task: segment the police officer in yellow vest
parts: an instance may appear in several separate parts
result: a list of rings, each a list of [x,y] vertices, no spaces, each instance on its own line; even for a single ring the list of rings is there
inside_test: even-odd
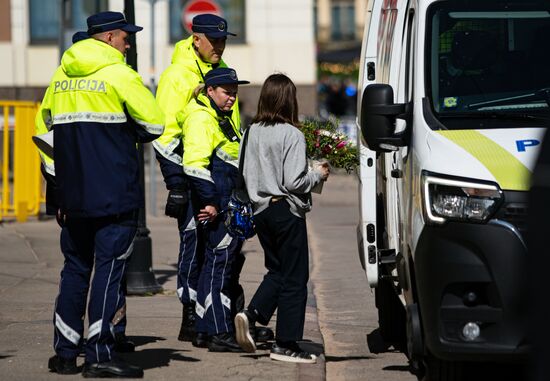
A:
[[[225,209],[235,185],[238,174],[238,153],[241,134],[239,128],[232,122],[232,107],[236,100],[238,84],[250,83],[246,81],[239,81],[235,71],[229,68],[217,68],[205,74],[205,86],[177,117],[177,121],[183,127],[183,142],[184,146],[183,161],[184,170],[190,182],[193,206],[199,212],[196,216],[199,223],[204,224],[207,237],[204,263],[199,278],[196,303],[197,321],[196,326],[197,332],[207,333],[209,340],[208,347],[210,351],[225,351],[240,352],[241,350],[235,339],[231,311],[231,286],[233,282],[235,259],[240,253],[242,243],[239,239],[231,237],[228,233],[220,213]]]
[[[62,223],[61,248],[65,258],[54,315],[54,347],[56,354],[49,361],[49,369],[60,374],[77,374],[76,359],[83,340],[83,318],[86,312],[87,293],[90,288],[88,310],[89,324],[84,364],[82,372],[85,377],[143,377],[143,369],[128,364],[114,357],[112,323],[118,304],[120,284],[127,256],[131,253],[133,240],[137,229],[137,211],[144,201],[138,178],[139,163],[136,143],[153,141],[163,133],[164,117],[153,96],[143,84],[140,76],[125,63],[124,54],[129,47],[128,36],[143,29],[127,22],[121,12],[102,12],[87,18],[89,38],[77,42],[65,52],[48,88],[36,119],[37,131],[53,130],[56,190],[60,219]],[[52,162],[46,161],[46,168]]]
[[[214,68],[228,67],[222,59],[227,37],[236,35],[229,32],[226,20],[214,14],[202,14],[194,17],[192,21],[193,34],[188,38],[177,43],[172,59],[172,63],[161,75],[157,92],[157,99],[166,116],[166,128],[162,136],[153,143],[166,186],[169,191],[166,207],[166,215],[177,218],[180,238],[180,246],[178,258],[177,295],[183,306],[182,320],[178,339],[182,341],[192,341],[195,346],[206,346],[203,336],[195,336],[195,307],[198,279],[203,260],[204,240],[201,226],[196,226],[191,203],[187,202],[189,198],[187,180],[183,170],[182,159],[183,153],[182,130],[175,117],[193,98],[193,90],[204,81],[204,76]],[[239,128],[240,122],[238,102],[234,102],[230,119],[233,125]],[[240,256],[237,260],[242,268],[244,257]],[[233,291],[244,296],[237,282],[238,289]],[[242,306],[236,306],[234,313],[239,312]]]
[[[46,214],[56,216],[60,225],[62,224],[57,213],[59,209],[57,198],[55,191],[56,186],[55,175],[55,167],[53,161],[53,147],[49,146],[49,139],[53,140],[53,136],[46,138],[44,134],[47,130],[45,123],[39,123],[36,137],[35,143],[37,143],[39,149],[44,148],[52,153],[47,154],[43,151],[39,151],[42,157],[41,171],[46,180]],[[135,351],[135,343],[126,336],[127,319],[126,315],[126,274],[124,274],[118,300],[117,311],[112,322],[114,326],[113,330],[115,338],[115,343],[114,348],[116,352],[126,353]],[[72,35],[72,42],[75,43],[90,38],[88,31],[78,31]],[[53,135],[53,131],[49,132]]]

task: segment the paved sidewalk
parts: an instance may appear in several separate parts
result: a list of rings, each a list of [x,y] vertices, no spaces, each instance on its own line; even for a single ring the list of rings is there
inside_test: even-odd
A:
[[[254,354],[230,354],[210,353],[205,349],[194,348],[191,344],[177,341],[182,308],[175,295],[176,285],[176,262],[178,246],[178,238],[175,220],[163,216],[147,218],[153,244],[153,265],[157,279],[164,289],[163,293],[147,297],[128,297],[128,324],[127,333],[138,345],[136,353],[125,356],[128,361],[144,367],[146,380],[177,380],[181,379],[214,380],[323,380],[325,367],[323,355],[316,365],[297,365],[269,360],[269,351],[265,346]],[[33,220],[25,223],[0,223],[0,380],[24,380],[81,379],[80,375],[62,377],[48,372],[47,360],[53,354],[52,345],[53,328],[52,323],[53,305],[58,289],[59,275],[63,260],[59,247],[59,228],[54,220],[42,221]],[[244,247],[247,259],[241,278],[248,301],[264,274],[263,255],[256,239],[251,239]],[[319,353],[323,352],[323,343],[318,324],[314,297],[310,295],[307,309],[305,338],[312,341],[305,343],[311,351]]]

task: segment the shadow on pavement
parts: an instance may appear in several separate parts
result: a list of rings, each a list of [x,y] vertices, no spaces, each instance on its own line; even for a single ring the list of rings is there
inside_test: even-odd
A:
[[[121,357],[129,363],[140,366],[145,370],[150,369],[164,367],[169,365],[171,361],[198,362],[202,360],[192,357],[185,356],[180,353],[185,351],[168,348],[153,348],[151,349],[146,349],[137,351],[133,353],[124,354],[120,354]]]
[[[155,269],[154,273],[157,281],[161,286],[165,284],[170,278],[175,276],[177,275],[177,265],[173,265],[176,269],[172,270],[161,270]]]
[[[367,356],[335,356],[325,355],[325,361],[328,362],[340,362],[345,361],[362,360],[371,359],[375,357]]]
[[[383,368],[381,369],[388,371],[396,371],[405,372],[414,373],[412,368],[408,365],[390,365]]]
[[[154,343],[160,341],[164,341],[167,339],[163,337],[151,336],[128,336],[128,339],[134,342],[136,346],[137,347],[145,345],[150,343]]]

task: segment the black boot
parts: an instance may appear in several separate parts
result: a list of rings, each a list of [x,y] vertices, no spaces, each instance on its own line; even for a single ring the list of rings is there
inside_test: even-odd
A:
[[[79,370],[76,365],[76,358],[70,359],[65,359],[56,355],[55,355],[49,359],[48,363],[48,367],[50,371],[60,374],[78,374]]]
[[[256,342],[265,342],[270,341],[274,339],[274,334],[273,330],[268,327],[264,327],[261,326],[257,327],[253,327],[253,332],[251,332]]]
[[[182,320],[180,330],[178,337],[178,341],[186,341],[190,342],[194,339],[195,335],[195,303],[190,303],[188,304],[183,304]]]
[[[211,352],[244,352],[236,341],[234,335],[227,332],[216,335],[211,336],[208,346],[208,350]]]
[[[116,359],[108,362],[94,363],[85,363],[82,370],[82,376],[86,378],[143,378],[143,370],[141,367],[130,365],[119,359]]]
[[[123,353],[127,353],[134,352],[135,350],[135,343],[128,339],[128,338],[123,331],[119,333],[115,333],[115,340],[114,349],[116,352]]]
[[[196,332],[196,333],[192,341],[192,345],[199,348],[207,348],[209,343],[210,339],[206,333],[202,332]]]

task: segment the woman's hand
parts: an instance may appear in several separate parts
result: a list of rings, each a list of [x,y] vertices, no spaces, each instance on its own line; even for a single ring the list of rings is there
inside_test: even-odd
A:
[[[204,207],[205,208],[200,210],[198,215],[197,217],[200,222],[208,221],[209,222],[213,222],[217,216],[218,212],[215,206],[211,205],[208,205]]]
[[[322,162],[317,168],[317,170],[321,173],[321,177],[323,181],[326,181],[328,178],[330,174],[330,164],[327,162]]]

